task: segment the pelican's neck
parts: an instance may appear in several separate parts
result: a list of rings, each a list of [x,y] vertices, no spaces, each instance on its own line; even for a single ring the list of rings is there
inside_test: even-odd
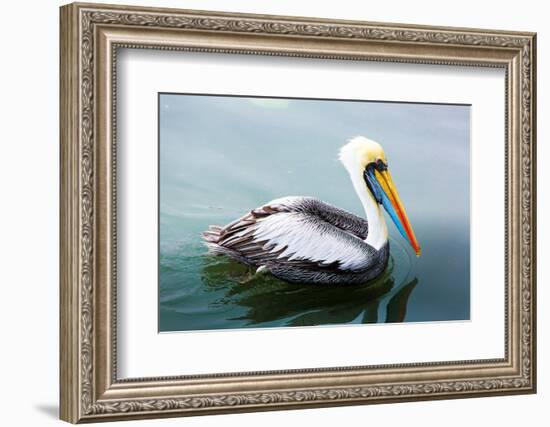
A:
[[[371,246],[378,250],[388,242],[388,235],[387,228],[384,216],[379,204],[377,203],[365,184],[362,174],[362,171],[352,171],[348,169],[355,190],[364,208],[368,225],[368,233],[365,242]]]

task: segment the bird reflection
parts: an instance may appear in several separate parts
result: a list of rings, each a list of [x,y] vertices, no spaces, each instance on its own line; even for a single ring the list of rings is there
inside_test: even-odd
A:
[[[394,265],[391,259],[385,272],[376,279],[362,286],[337,287],[289,284],[268,274],[257,274],[252,270],[241,264],[228,259],[207,257],[204,261],[202,280],[206,290],[222,294],[212,304],[219,308],[225,306],[238,306],[243,309],[243,314],[228,320],[244,321],[248,327],[260,326],[307,326],[333,324],[391,323],[405,321],[408,300],[418,282],[417,278],[397,285],[392,274]],[[380,306],[385,304],[385,310],[380,310]]]

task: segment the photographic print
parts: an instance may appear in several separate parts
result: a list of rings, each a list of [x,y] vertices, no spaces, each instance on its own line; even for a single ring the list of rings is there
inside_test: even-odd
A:
[[[537,34],[532,32],[448,27],[175,9],[73,3],[60,8],[60,235],[59,259],[60,419],[73,423],[92,422],[537,393],[536,275],[536,128]]]
[[[206,94],[159,93],[159,332],[380,323],[470,320],[470,105],[327,99],[280,98]]]

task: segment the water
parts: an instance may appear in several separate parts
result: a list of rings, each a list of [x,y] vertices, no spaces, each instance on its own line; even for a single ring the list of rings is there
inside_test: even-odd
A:
[[[159,331],[174,331],[321,325],[465,320],[470,318],[469,249],[469,108],[462,106],[286,100],[271,104],[266,101],[252,103],[250,99],[176,95],[160,95],[160,186]],[[391,257],[386,271],[378,278],[361,286],[327,287],[286,283],[267,274],[256,275],[252,269],[224,257],[209,256],[200,234],[211,224],[226,224],[251,209],[275,198],[287,195],[307,195],[317,197],[360,215],[363,211],[344,169],[336,160],[337,151],[347,138],[358,134],[377,139],[384,146],[395,181],[422,249],[422,256],[418,259],[387,217]],[[397,118],[401,126],[393,125]]]

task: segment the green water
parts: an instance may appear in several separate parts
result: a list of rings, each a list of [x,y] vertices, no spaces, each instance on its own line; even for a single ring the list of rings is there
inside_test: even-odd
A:
[[[469,175],[469,108],[462,106],[339,102],[294,100],[272,105],[251,102],[247,99],[174,95],[160,95],[160,226],[159,257],[159,331],[175,331],[345,324],[466,320],[470,318]],[[388,218],[391,257],[387,270],[377,279],[365,285],[339,288],[285,283],[269,275],[255,275],[253,270],[226,258],[208,256],[200,234],[211,224],[226,224],[251,209],[274,198],[290,195],[314,196],[363,216],[362,209],[345,171],[336,159],[338,148],[350,137],[359,133],[377,140],[385,147],[391,171],[422,249],[422,256],[417,259]]]

